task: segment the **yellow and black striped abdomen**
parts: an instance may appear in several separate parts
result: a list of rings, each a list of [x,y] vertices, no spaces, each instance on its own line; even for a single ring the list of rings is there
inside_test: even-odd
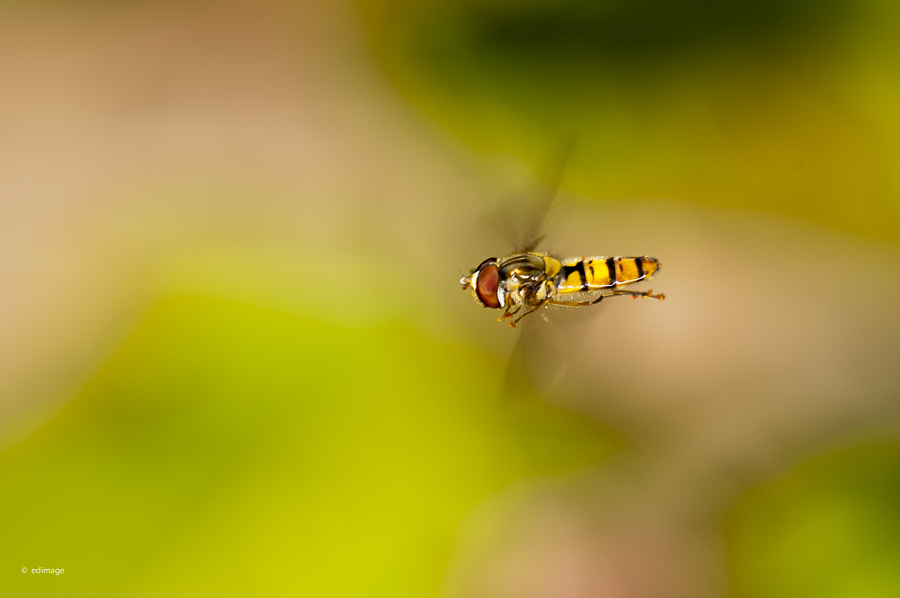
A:
[[[593,291],[624,286],[648,279],[659,269],[659,262],[654,258],[645,256],[643,257],[612,257],[588,258],[574,263],[564,264],[560,270],[557,282],[557,293],[564,294]]]

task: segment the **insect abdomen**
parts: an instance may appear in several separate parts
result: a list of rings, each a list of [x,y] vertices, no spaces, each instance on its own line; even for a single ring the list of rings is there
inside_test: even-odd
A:
[[[559,284],[557,288],[558,293],[566,294],[612,288],[636,283],[649,278],[659,269],[659,262],[654,258],[646,256],[642,257],[614,257],[589,258],[573,263],[563,265],[560,271]]]

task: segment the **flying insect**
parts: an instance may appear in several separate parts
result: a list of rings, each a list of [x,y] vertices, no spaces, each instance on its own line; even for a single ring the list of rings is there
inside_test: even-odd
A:
[[[555,191],[555,184],[553,192],[545,198],[531,216],[530,231],[512,254],[503,258],[492,257],[485,260],[459,281],[464,290],[470,287],[475,301],[484,307],[504,310],[498,321],[508,320],[513,328],[525,317],[544,307],[553,305],[571,307],[593,306],[605,298],[613,296],[629,296],[663,300],[666,295],[629,290],[622,288],[649,279],[660,270],[660,261],[653,257],[594,257],[568,258],[534,250],[544,236],[540,232]],[[557,185],[562,171],[560,167]],[[568,151],[562,163],[568,158]]]
[[[473,298],[486,308],[505,309],[498,321],[509,319],[510,326],[514,327],[526,316],[545,306],[555,305],[571,307],[588,306],[596,304],[606,297],[619,296],[644,297],[659,300],[665,299],[664,294],[653,295],[652,291],[640,292],[620,288],[649,279],[660,269],[660,262],[654,257],[592,257],[569,260],[557,258],[542,252],[527,251],[515,253],[502,259],[492,258],[485,260],[467,276],[460,280],[464,290],[471,286]]]

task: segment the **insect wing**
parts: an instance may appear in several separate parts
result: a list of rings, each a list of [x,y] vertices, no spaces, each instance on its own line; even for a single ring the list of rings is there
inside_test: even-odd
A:
[[[522,194],[503,202],[493,215],[488,219],[491,226],[501,234],[513,248],[515,253],[531,252],[540,244],[546,233],[545,227],[547,218],[559,190],[559,186],[575,145],[574,134],[564,147],[552,165],[547,171],[551,173],[545,185],[536,193],[530,193],[531,199],[525,200]]]
[[[560,327],[544,313],[540,313],[522,322],[519,327],[520,331],[507,366],[504,383],[504,396],[509,400],[519,400],[533,394],[545,394],[552,391],[562,380],[568,368],[570,347]]]

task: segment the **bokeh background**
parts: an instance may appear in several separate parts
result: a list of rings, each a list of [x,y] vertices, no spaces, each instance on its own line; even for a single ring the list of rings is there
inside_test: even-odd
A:
[[[0,2],[0,582],[3,595],[117,596],[240,595],[541,598],[890,597],[900,595],[900,152],[900,5],[889,1],[435,0],[5,1]],[[510,246],[486,221],[528,203],[554,176],[548,165],[573,135],[577,139],[550,216],[547,247],[573,255],[654,255],[664,264],[652,287],[666,302],[610,300],[588,312],[550,314],[553,333],[522,339],[458,288],[460,274]]]

